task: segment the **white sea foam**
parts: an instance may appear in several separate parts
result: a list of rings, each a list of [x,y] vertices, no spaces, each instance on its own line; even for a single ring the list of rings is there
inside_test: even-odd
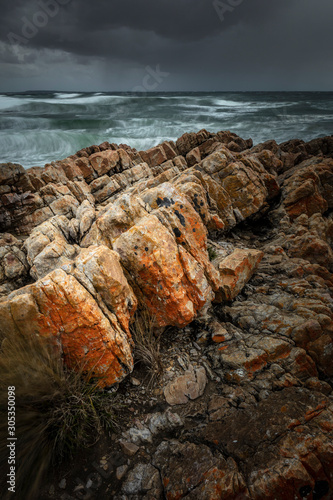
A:
[[[103,94],[96,94],[88,96],[81,94],[62,94],[62,97],[49,98],[45,98],[41,96],[35,98],[30,101],[55,105],[63,105],[68,104],[79,105],[102,104],[104,105],[109,103],[112,104],[116,100],[126,100],[126,96],[114,96]]]
[[[25,103],[26,100],[21,98],[16,98],[14,97],[1,95],[0,98],[0,110],[3,110],[13,108],[20,106]]]
[[[243,107],[250,103],[234,101],[230,100],[220,99],[214,99],[214,104],[218,106],[233,107]]]
[[[78,97],[82,95],[83,94],[77,93],[56,93],[55,96],[55,98],[60,99],[69,99]]]

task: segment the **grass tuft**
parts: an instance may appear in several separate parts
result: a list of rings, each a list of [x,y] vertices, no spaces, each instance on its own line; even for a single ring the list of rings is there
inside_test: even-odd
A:
[[[217,253],[214,247],[208,247],[208,252],[209,260],[212,261],[216,258],[218,254]]]
[[[161,334],[156,333],[155,319],[148,310],[144,309],[137,312],[133,323],[131,326],[131,331],[135,346],[134,353],[136,360],[144,364],[148,368],[150,380],[148,385],[151,385],[155,380],[155,379],[160,377],[163,372],[163,367],[160,346],[160,340]]]
[[[8,455],[6,444],[8,435],[7,412],[7,392],[9,386],[15,386],[16,408],[16,482],[17,498],[37,499],[41,482],[50,467],[65,458],[70,458],[79,447],[92,445],[97,441],[103,429],[110,430],[114,425],[114,399],[110,394],[99,389],[96,384],[89,383],[83,375],[84,369],[75,374],[65,368],[57,351],[53,346],[39,338],[26,338],[17,334],[13,334],[3,340],[0,352],[0,403],[1,421],[0,425],[1,461],[1,470],[10,469],[7,463]],[[2,477],[6,477],[7,471]],[[6,484],[4,491],[8,489]]]

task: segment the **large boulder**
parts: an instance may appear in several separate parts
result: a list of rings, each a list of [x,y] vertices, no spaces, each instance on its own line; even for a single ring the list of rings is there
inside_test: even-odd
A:
[[[155,318],[159,326],[171,325],[184,326],[193,320],[198,312],[213,298],[213,293],[201,265],[182,246],[178,246],[173,236],[154,214],[143,218],[134,226],[118,238],[114,244],[114,250],[119,253],[123,266],[129,271],[136,285],[135,291],[142,296],[145,303]]]
[[[201,166],[205,173],[211,175],[214,180],[221,183],[222,186],[231,198],[233,207],[239,220],[243,220],[251,215],[255,214],[264,207],[268,196],[268,192],[260,172],[239,160],[237,161],[230,151],[224,148],[212,154],[201,162]]]
[[[286,172],[281,178],[283,185],[282,190],[283,206],[292,221],[302,214],[306,214],[309,218],[314,214],[318,213],[322,214],[333,207],[333,200],[332,189],[333,183],[332,160],[328,159],[317,159],[313,160],[308,160],[304,162],[297,167]]]
[[[3,335],[9,335],[18,330],[21,334],[26,336],[35,335],[52,339],[56,347],[62,352],[66,364],[75,369],[79,369],[88,374],[89,378],[97,378],[101,387],[109,386],[122,380],[133,368],[133,359],[128,335],[117,325],[109,320],[92,296],[78,280],[61,269],[57,269],[35,283],[12,293],[0,301],[0,319]]]

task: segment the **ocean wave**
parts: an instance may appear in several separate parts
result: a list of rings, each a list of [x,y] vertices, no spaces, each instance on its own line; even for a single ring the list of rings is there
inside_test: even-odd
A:
[[[10,131],[11,130],[15,131],[32,130],[40,130],[42,125],[42,129],[49,129],[53,128],[52,125],[52,121],[44,119],[42,121],[39,117],[31,118],[24,117],[24,119],[19,116],[5,115],[0,117],[0,130],[6,131],[6,130]]]
[[[214,99],[214,103],[216,106],[235,107],[242,107],[249,103],[236,101],[221,99]]]
[[[15,108],[24,104],[25,99],[8,96],[2,95],[0,97],[0,110]]]
[[[99,93],[101,94],[95,94],[91,96],[87,96],[82,99],[82,103],[85,104],[85,103],[90,104],[97,104],[99,103],[104,104],[108,103],[113,105],[114,101],[120,102],[124,102],[128,101],[128,98],[133,96],[119,95],[111,95],[103,94]]]
[[[80,93],[56,93],[54,96],[55,98],[60,99],[70,99],[74,98],[79,97],[83,94]]]
[[[200,102],[196,102],[198,103],[190,104],[186,104],[186,103],[182,105],[181,106],[186,109],[213,109],[217,106],[213,106],[210,104],[200,104]]]
[[[38,97],[26,99],[25,102],[27,104],[32,104],[37,107],[37,106],[41,106],[41,107],[45,104],[50,105],[55,108],[59,106],[64,106],[73,105],[73,109],[78,106],[82,107],[91,105],[92,104],[99,104],[104,105],[109,103],[110,105],[114,103],[114,101],[119,99],[125,101],[126,96],[113,96],[102,94],[91,95],[87,96],[83,94],[62,94],[62,97],[44,97],[40,95]],[[67,108],[69,113],[71,108]]]
[[[333,94],[325,96],[308,94],[300,97],[289,93],[284,94],[266,93],[255,94],[251,93],[209,94],[180,93],[176,95],[154,94],[140,96],[134,93],[117,94],[97,92],[93,93],[82,93],[50,92],[37,94],[0,95],[0,159],[5,162],[12,161],[20,163],[25,167],[44,164],[50,161],[64,158],[85,147],[106,141],[118,143],[125,143],[139,150],[144,150],[154,146],[165,140],[175,140],[185,132],[198,131],[204,128],[212,132],[223,130],[230,130],[245,138],[253,137],[254,143],[273,138],[279,143],[295,137],[306,140],[332,133],[333,109]]]
[[[0,132],[0,163],[12,162],[21,164],[25,168],[29,168],[33,166],[43,166],[47,163],[67,157],[81,149],[95,143],[100,143],[99,138],[82,130],[75,133],[62,131],[28,131],[13,133],[9,135]]]
[[[158,97],[161,99],[176,100],[183,99],[187,100],[189,99],[198,98],[194,95],[195,96],[191,95],[182,94],[183,95],[172,96],[174,95],[160,96]]]

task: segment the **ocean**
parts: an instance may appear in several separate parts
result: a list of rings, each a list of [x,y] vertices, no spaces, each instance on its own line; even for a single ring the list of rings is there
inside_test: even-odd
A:
[[[295,138],[306,140],[333,134],[333,92],[233,92],[195,93],[183,92],[140,94],[126,93],[112,93],[24,92],[26,93],[0,93],[0,163],[7,162],[19,163],[27,168],[62,159],[85,147],[106,141],[127,144],[139,150],[145,150],[165,140],[175,140],[185,132],[198,131],[203,128],[213,132],[229,130],[246,139],[251,137],[255,144],[270,139],[280,142]]]

